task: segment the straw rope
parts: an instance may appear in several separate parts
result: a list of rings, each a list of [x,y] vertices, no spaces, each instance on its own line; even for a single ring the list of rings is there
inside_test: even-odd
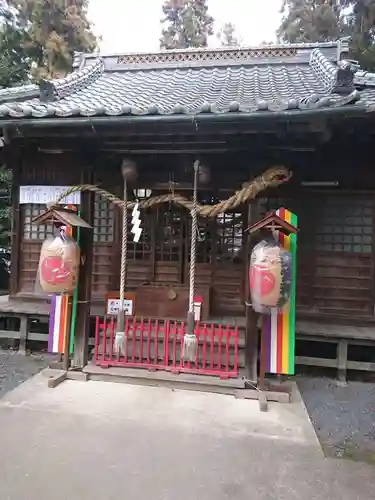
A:
[[[197,215],[210,218],[217,217],[219,214],[233,210],[238,206],[254,199],[259,193],[268,188],[274,188],[288,181],[291,177],[291,173],[284,166],[277,166],[269,169],[259,176],[245,184],[242,189],[238,191],[226,200],[221,201],[214,205],[203,205],[197,204]],[[90,191],[102,196],[115,205],[123,209],[125,208],[130,209],[134,208],[135,202],[126,202],[113,194],[95,185],[87,184],[83,184],[70,187],[55,200],[47,204],[47,208],[51,208],[59,203],[66,197],[75,192]],[[194,202],[182,196],[175,193],[169,193],[162,195],[153,197],[139,202],[139,209],[146,209],[158,204],[172,202],[185,208],[191,212],[193,209]]]

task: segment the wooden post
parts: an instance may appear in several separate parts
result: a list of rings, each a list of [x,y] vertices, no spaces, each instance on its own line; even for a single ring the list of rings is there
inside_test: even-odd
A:
[[[246,321],[245,344],[245,356],[246,376],[249,382],[256,385],[258,377],[258,338],[259,340],[257,320],[259,315],[254,312],[250,303],[251,301],[249,282],[249,262],[252,244],[252,236],[248,231],[246,241],[245,263],[244,270],[246,272],[245,287]],[[247,224],[250,225],[259,218],[259,200],[254,200],[248,207]]]
[[[27,315],[22,315],[20,321],[20,331],[19,348],[19,352],[23,354],[26,354],[27,341],[28,333],[28,319]]]
[[[75,332],[74,345],[73,368],[82,368],[88,363],[88,345],[90,329],[90,313],[93,253],[93,229],[81,228],[80,233],[80,241],[81,259],[78,284],[78,295]],[[93,220],[94,194],[90,192],[82,192],[81,197],[81,218],[92,226]]]
[[[12,211],[11,232],[11,271],[9,287],[11,297],[17,294],[20,283],[19,282],[20,242],[20,233],[21,235],[20,218],[19,191],[19,187],[21,183],[20,160],[18,155],[14,151],[15,148],[12,148],[12,152],[9,153],[9,160],[7,157],[7,165],[12,171],[11,200]]]
[[[338,383],[342,385],[346,385],[347,367],[348,345],[348,340],[340,339],[337,346],[337,369],[338,367],[337,373]]]

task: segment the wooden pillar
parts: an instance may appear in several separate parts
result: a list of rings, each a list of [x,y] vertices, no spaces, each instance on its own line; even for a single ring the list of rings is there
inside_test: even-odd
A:
[[[90,329],[91,284],[93,260],[93,229],[80,228],[80,238],[81,260],[78,285],[78,297],[76,319],[74,345],[73,368],[82,368],[88,363],[88,345]],[[94,195],[91,192],[85,191],[81,193],[81,218],[91,225],[93,224]],[[91,175],[85,175],[86,182],[91,182]]]
[[[246,303],[246,323],[245,346],[246,379],[250,382],[256,385],[258,377],[258,346],[259,342],[258,321],[259,315],[254,312],[251,306],[251,300],[249,286],[249,260],[253,244],[251,236],[248,231],[246,242],[245,267],[246,277],[245,283],[246,283],[245,297]],[[248,227],[259,220],[260,214],[260,204],[259,200],[255,200],[248,206]]]
[[[21,160],[18,154],[11,145],[4,146],[7,147],[12,148],[7,155],[6,160],[6,165],[12,172],[11,199],[11,208],[12,212],[11,227],[11,271],[9,287],[10,296],[15,296],[19,289],[19,274],[20,252],[20,242],[21,228],[19,196],[19,187],[21,183]]]
[[[347,373],[347,368],[348,346],[348,342],[344,339],[340,339],[337,346],[337,375],[338,381],[341,385],[345,385],[347,381],[346,379]]]

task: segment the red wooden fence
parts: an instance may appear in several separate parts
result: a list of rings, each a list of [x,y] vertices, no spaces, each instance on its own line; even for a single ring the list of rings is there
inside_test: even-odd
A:
[[[121,367],[144,368],[151,370],[165,370],[175,373],[187,373],[216,376],[221,378],[238,377],[238,328],[227,325],[202,324],[196,323],[195,332],[198,341],[197,345],[196,362],[185,362],[181,356],[185,330],[185,322],[136,319],[127,319],[125,323],[125,331],[124,354],[114,353],[114,343],[116,328],[116,319],[107,317],[96,317],[94,360],[95,364],[104,367],[114,366]]]

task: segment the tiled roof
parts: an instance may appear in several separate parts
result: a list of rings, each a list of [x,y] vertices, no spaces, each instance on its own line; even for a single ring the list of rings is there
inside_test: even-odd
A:
[[[157,115],[213,113],[218,114],[231,112],[252,113],[259,111],[277,112],[335,107],[354,104],[375,108],[375,75],[359,71],[355,76],[351,69],[337,63],[339,43],[303,44],[252,48],[163,52],[155,54],[131,54],[116,56],[77,55],[75,62],[76,69],[64,79],[16,88],[0,90],[0,119],[72,117],[85,116]]]

